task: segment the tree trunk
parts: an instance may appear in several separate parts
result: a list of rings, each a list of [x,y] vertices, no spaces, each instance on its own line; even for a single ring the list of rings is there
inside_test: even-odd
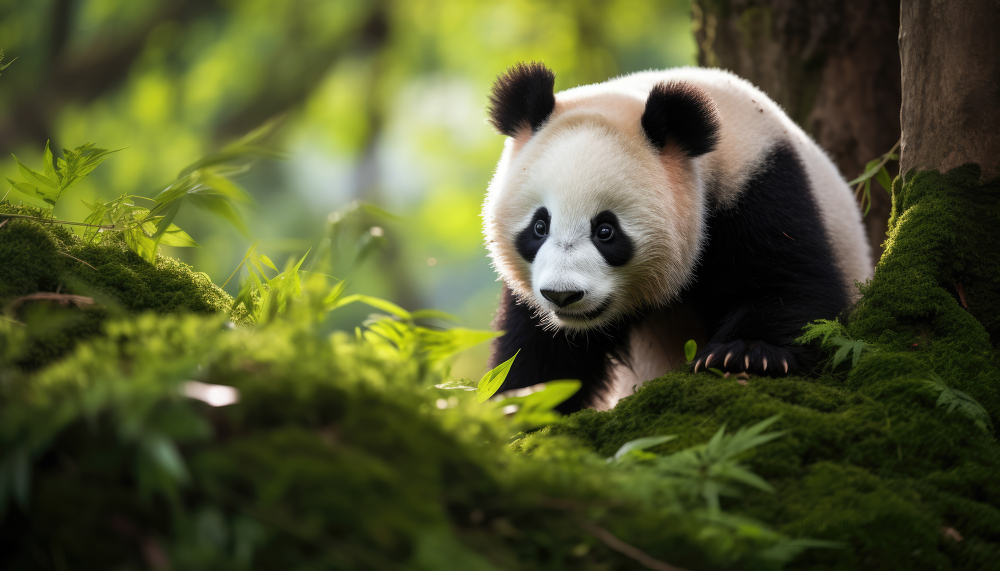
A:
[[[899,43],[904,88],[901,114],[903,131],[901,153],[902,173],[913,169],[946,171],[967,163],[978,163],[983,180],[1000,176],[1000,2],[985,0],[955,2],[919,0],[905,0],[902,7]]]
[[[1000,383],[997,349],[1000,339],[1000,111],[1000,7],[995,0],[970,0],[952,4],[937,0],[905,0],[902,8],[899,39],[902,68],[902,176],[895,181],[886,251],[851,320],[851,335],[897,350],[900,360],[917,358],[926,375],[938,374],[954,387],[971,395],[991,414],[995,426],[1000,426]]]
[[[900,70],[897,42],[900,4],[898,0],[875,0],[869,3],[844,0],[694,0],[692,6],[701,65],[726,68],[754,83],[781,105],[831,156],[847,180],[861,173],[866,162],[888,152],[899,138]],[[868,238],[876,257],[880,256],[890,209],[890,196],[874,185],[871,209],[865,220]]]

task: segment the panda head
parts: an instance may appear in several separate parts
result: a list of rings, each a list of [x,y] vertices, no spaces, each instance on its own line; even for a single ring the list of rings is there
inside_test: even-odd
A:
[[[662,83],[641,94],[598,84],[553,95],[554,74],[539,62],[513,66],[494,83],[488,121],[508,139],[483,207],[484,231],[494,268],[519,300],[537,310],[545,326],[577,332],[597,328],[649,306],[670,302],[690,280],[702,241],[704,198],[693,161],[715,147],[720,121],[714,102],[703,91],[687,83]]]

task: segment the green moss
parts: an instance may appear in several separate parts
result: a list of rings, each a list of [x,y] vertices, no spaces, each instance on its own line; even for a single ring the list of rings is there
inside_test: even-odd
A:
[[[937,372],[952,386],[973,396],[989,411],[995,422],[1000,419],[1000,376],[996,348],[1000,338],[1000,208],[1000,180],[980,182],[978,166],[967,165],[943,174],[936,171],[908,173],[894,184],[894,200],[885,254],[879,264],[874,279],[862,289],[864,295],[849,325],[850,335],[877,343],[884,351],[913,355],[924,368]],[[889,370],[868,369],[868,374],[855,375],[853,383],[874,384],[891,376],[892,363],[885,362]]]
[[[233,299],[203,274],[176,260],[159,255],[155,264],[150,264],[128,249],[120,235],[112,232],[101,234],[97,243],[85,243],[64,225],[2,216],[7,213],[46,218],[52,218],[43,210],[0,203],[0,223],[7,221],[0,230],[0,308],[5,308],[20,297],[38,293],[74,294],[93,298],[97,305],[63,313],[60,327],[46,333],[23,358],[22,365],[35,368],[64,354],[77,340],[96,334],[109,313],[152,311],[163,313],[186,311],[202,314],[228,312]],[[32,312],[44,312],[47,318],[52,318],[52,303],[40,307],[36,301],[19,308],[15,317],[29,319]],[[234,315],[235,321],[243,322],[243,315]]]

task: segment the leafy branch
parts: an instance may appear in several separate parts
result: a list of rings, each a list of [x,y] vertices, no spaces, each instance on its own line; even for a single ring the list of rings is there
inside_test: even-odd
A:
[[[94,147],[94,143],[87,143],[73,150],[63,150],[63,157],[54,160],[48,141],[43,152],[43,174],[28,167],[12,154],[25,181],[18,182],[6,177],[12,188],[32,198],[43,200],[51,209],[67,191],[91,172],[112,154],[124,149],[111,150]]]
[[[867,215],[871,207],[871,184],[873,177],[891,197],[892,193],[892,180],[885,166],[890,161],[898,161],[899,157],[896,151],[900,147],[901,139],[895,143],[891,150],[878,158],[872,160],[867,163],[863,174],[848,183],[852,186],[856,184],[855,197],[861,199],[861,205],[864,210],[863,214]]]

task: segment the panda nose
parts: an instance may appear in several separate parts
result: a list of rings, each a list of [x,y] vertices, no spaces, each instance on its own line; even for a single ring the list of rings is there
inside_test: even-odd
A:
[[[546,299],[555,304],[561,308],[580,300],[584,297],[584,292],[580,291],[562,291],[564,292],[542,289],[541,293]]]

